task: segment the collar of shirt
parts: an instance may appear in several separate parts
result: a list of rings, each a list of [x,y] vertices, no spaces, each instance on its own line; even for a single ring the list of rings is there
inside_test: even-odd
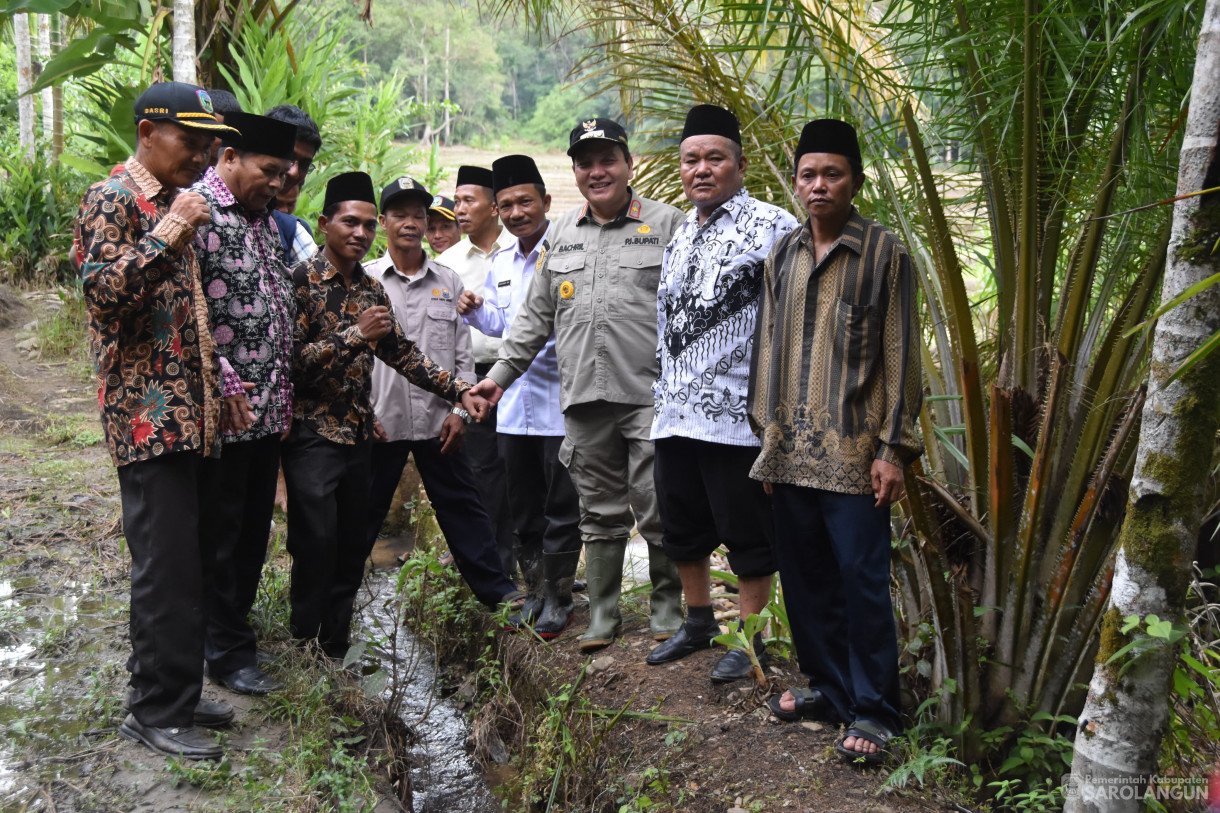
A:
[[[417,271],[411,274],[406,274],[398,270],[388,252],[383,257],[368,264],[366,270],[371,276],[384,278],[395,277],[407,283],[415,283],[430,274],[435,276],[437,266],[434,261],[426,256],[422,267]]]
[[[209,167],[205,172],[202,180],[215,197],[216,205],[220,207],[230,207],[238,204],[237,200],[230,189],[214,167]]]
[[[698,222],[698,209],[693,209],[686,221],[696,227],[696,232],[710,226],[724,214],[735,220],[737,213],[748,205],[750,198],[744,186],[743,186],[728,199],[718,206],[706,219],[701,226]]]
[[[614,219],[603,224],[599,224],[592,216],[588,202],[584,203],[576,222],[579,226],[588,223],[603,226],[616,225],[629,219],[638,221],[642,220],[642,200],[635,195],[633,189],[628,185],[629,202]]]
[[[318,271],[323,281],[329,281],[337,277],[340,281],[344,281],[342,276],[326,255],[323,247],[319,247],[309,262],[313,265],[314,270]],[[353,282],[359,281],[364,275],[363,265],[357,261],[352,277]]]
[[[553,227],[553,223],[548,220],[546,229],[539,240],[528,254],[522,254],[520,240],[515,240],[512,246],[512,250],[514,255],[514,259],[523,263],[545,251],[549,245],[548,239]]]
[[[862,252],[863,245],[862,238],[867,224],[853,204],[850,215],[840,235],[827,251],[822,259],[822,263],[841,245],[851,249],[859,256]],[[813,239],[810,219],[806,219],[800,232],[799,241],[801,245],[806,245],[812,250]]]
[[[155,177],[145,166],[132,156],[124,164],[142,194],[150,201],[166,191]]]
[[[476,245],[470,239],[468,235],[463,237],[461,244],[466,243],[466,253],[467,257],[474,255],[485,258],[489,258],[510,245],[509,241],[513,239],[510,233],[505,228],[501,227],[499,234],[488,251],[484,251]]]

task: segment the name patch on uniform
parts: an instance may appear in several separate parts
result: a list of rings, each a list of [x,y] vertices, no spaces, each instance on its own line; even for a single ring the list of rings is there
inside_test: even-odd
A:
[[[623,244],[624,246],[647,245],[660,245],[660,241],[658,237],[633,237],[625,240]]]
[[[512,281],[510,280],[502,280],[497,283],[497,288],[501,288],[510,286]]]
[[[579,243],[575,243],[559,245],[555,249],[555,251],[560,253],[572,251],[583,251],[584,247],[583,242]]]
[[[575,291],[575,286],[570,280],[566,280],[561,283],[558,290],[561,298],[565,300],[571,299],[574,295]]]

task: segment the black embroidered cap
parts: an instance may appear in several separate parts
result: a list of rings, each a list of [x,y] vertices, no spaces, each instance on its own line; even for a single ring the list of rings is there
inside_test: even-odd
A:
[[[434,197],[429,208],[429,212],[436,212],[445,218],[451,221],[456,220],[455,209],[455,202],[450,198],[438,195]]]
[[[508,155],[495,160],[492,165],[493,181],[493,192],[497,194],[501,190],[524,184],[546,185],[533,159],[525,155]]]
[[[383,215],[387,208],[392,202],[402,199],[410,199],[422,204],[427,209],[433,201],[433,195],[425,189],[423,185],[411,177],[404,176],[395,180],[383,189],[380,199],[380,210]]]
[[[338,174],[328,181],[324,199],[323,210],[328,209],[332,206],[350,200],[363,201],[375,205],[377,201],[371,177],[366,173],[357,171]]]
[[[467,185],[476,185],[490,188],[493,187],[493,174],[490,169],[474,166],[464,165],[459,167],[456,178],[455,188]]]
[[[859,167],[862,160],[855,128],[846,122],[834,119],[821,119],[811,121],[804,126],[795,151],[794,160],[794,172],[804,154],[811,153],[828,153],[846,156],[852,163],[853,168]]]
[[[237,133],[236,129],[222,124],[216,119],[213,104],[206,90],[195,85],[178,82],[154,83],[138,97],[134,105],[135,120],[137,124],[143,120],[168,120],[192,129],[213,131],[218,135],[231,131]]]
[[[580,122],[570,133],[570,145],[566,153],[571,156],[580,144],[594,140],[608,141],[628,147],[628,140],[626,130],[614,120],[606,118],[595,118]]]
[[[293,159],[297,128],[293,125],[274,119],[259,115],[237,111],[224,114],[226,123],[237,129],[233,133],[222,136],[224,146],[283,159]]]
[[[737,118],[731,111],[715,105],[706,104],[693,107],[688,113],[681,138],[683,140],[692,136],[705,135],[721,136],[741,145],[740,125]]]

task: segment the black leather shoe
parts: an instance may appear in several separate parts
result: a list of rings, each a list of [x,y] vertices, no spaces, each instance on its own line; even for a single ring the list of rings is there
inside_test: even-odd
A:
[[[752,666],[748,655],[744,649],[731,649],[714,666],[711,675],[712,683],[726,683],[744,679],[750,677]],[[769,662],[765,651],[757,653],[760,665],[765,669]]]
[[[213,759],[221,757],[223,752],[219,744],[208,735],[195,728],[171,727],[160,728],[141,724],[133,715],[129,714],[119,728],[120,735],[128,739],[142,743],[153,751],[169,756],[194,760]]]
[[[676,661],[702,649],[711,647],[713,634],[710,630],[698,629],[693,632],[685,624],[675,634],[653,649],[646,658],[646,662],[650,665],[658,665]]]
[[[260,696],[284,689],[283,684],[269,676],[256,666],[249,666],[237,670],[224,676],[214,678],[215,682],[236,693],[255,696]]]
[[[235,716],[235,711],[232,705],[226,701],[221,700],[217,701],[202,698],[197,705],[193,714],[193,721],[196,726],[215,727],[227,725],[232,722]]]

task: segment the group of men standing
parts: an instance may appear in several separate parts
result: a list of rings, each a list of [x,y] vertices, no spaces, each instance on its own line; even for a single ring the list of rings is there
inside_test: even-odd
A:
[[[584,119],[572,130],[568,152],[584,205],[550,221],[550,195],[533,159],[519,154],[458,171],[454,199],[434,196],[409,176],[391,180],[378,195],[368,174],[347,172],[329,179],[315,247],[310,227],[290,212],[322,139],[315,124],[297,107],[248,114],[190,85],[167,83],[152,86],[136,103],[137,153],[84,197],[76,235],[106,435],[118,470],[132,571],[129,715],[119,731],[161,752],[190,758],[216,757],[220,747],[196,727],[232,721],[228,703],[200,700],[204,670],[230,690],[261,695],[281,688],[263,669],[249,617],[264,561],[278,470],[287,481],[292,635],[334,659],[344,655],[363,569],[408,457],[413,457],[461,575],[484,605],[509,605],[512,623],[553,639],[573,621],[573,581],[583,546],[590,613],[579,647],[589,651],[611,644],[619,631],[624,557],[633,529],[649,544],[651,664],[670,663],[711,645],[719,631],[710,600],[710,554],[723,543],[738,579],[742,618],[763,611],[779,570],[801,670],[810,682],[770,700],[781,719],[814,717],[850,725],[838,748],[846,758],[876,762],[899,730],[897,652],[889,594],[889,504],[902,493],[902,469],[923,450],[913,430],[922,395],[910,259],[898,240],[851,205],[865,178],[855,131],[842,121],[811,121],[795,148],[794,184],[808,221],[748,196],[740,127],[732,112],[706,104],[690,110],[679,148],[679,171],[691,214],[635,194],[627,132],[612,119]],[[715,682],[747,678],[751,661],[735,648],[715,662]],[[387,232],[386,256],[364,263],[378,225]]]

